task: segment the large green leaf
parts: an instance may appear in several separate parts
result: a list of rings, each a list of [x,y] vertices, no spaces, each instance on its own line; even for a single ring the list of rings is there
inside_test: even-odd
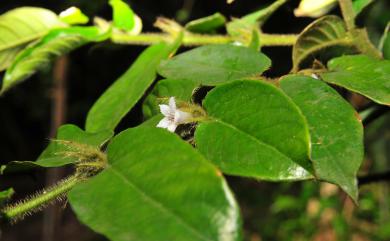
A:
[[[330,72],[322,73],[321,77],[327,82],[341,86],[347,89],[361,94],[380,104],[390,105],[390,60],[379,60],[363,55],[356,55],[352,56],[345,56],[333,59],[327,64]]]
[[[111,131],[107,130],[95,133],[85,132],[75,125],[67,124],[60,127],[57,132],[56,140],[52,141],[35,162],[29,161],[13,161],[1,167],[1,173],[21,171],[39,167],[58,167],[70,164],[79,161],[73,156],[66,155],[66,153],[73,152],[80,152],[82,148],[86,147],[98,150],[115,134]]]
[[[315,56],[321,53],[323,58],[335,57],[332,55],[339,55],[342,53],[354,51],[353,42],[348,36],[344,22],[338,17],[329,15],[316,20],[305,28],[301,33],[293,47],[293,67],[292,71],[297,72],[300,68],[303,65]]]
[[[285,94],[272,85],[258,81],[237,81],[214,88],[207,96],[203,103],[210,119],[200,124],[195,133],[195,139],[197,147],[206,157],[220,167],[223,172],[229,174],[252,177],[260,179],[276,181],[306,179],[312,177],[310,173],[312,169],[309,159],[309,134],[307,124],[299,109]]]
[[[355,110],[333,89],[323,82],[319,80],[304,76],[293,75],[285,77],[280,81],[280,85],[284,92],[288,94],[299,107],[306,118],[309,126],[311,143],[311,159],[313,163],[314,171],[317,178],[337,184],[357,202],[358,190],[356,179],[357,172],[363,160],[363,130],[361,122]]]
[[[56,14],[47,9],[32,7],[23,7],[12,10],[5,13],[0,16],[0,71],[1,71],[7,68],[13,60],[16,55],[30,43],[44,36],[52,28],[64,26],[64,24],[58,18]]]
[[[107,153],[109,167],[101,173],[87,182],[76,187],[69,193],[69,200],[79,219],[94,230],[104,235],[112,241],[145,240],[151,241],[172,240],[201,241],[216,241],[220,240],[229,241],[240,240],[240,219],[239,210],[233,196],[219,171],[206,160],[192,147],[173,134],[158,128],[141,127],[127,130],[115,137],[108,147]]]
[[[353,3],[353,8],[355,12],[356,15],[360,14],[365,8],[371,4],[374,0],[354,0]]]
[[[221,14],[217,12],[215,14],[188,22],[185,26],[186,29],[192,32],[207,33],[211,32],[223,26],[226,21],[225,17]]]
[[[246,77],[253,77],[260,74],[270,67],[271,61],[263,54],[251,49],[242,46],[226,45],[206,45],[180,54],[169,60],[163,61],[160,65],[158,70],[161,75],[169,79],[184,79],[192,81],[196,81],[203,85],[215,85]]]
[[[51,30],[48,34],[35,44],[31,45],[22,51],[16,57],[9,68],[7,69],[2,86],[1,93],[2,93],[11,87],[24,80],[32,75],[36,72],[48,66],[52,60],[71,51],[72,50],[92,41],[102,41],[109,37],[108,31],[104,32],[96,27],[72,27],[68,28]]]
[[[189,102],[191,98],[193,90],[199,85],[198,81],[194,81],[175,79],[163,79],[158,82],[154,87],[152,91],[145,100],[143,106],[143,111],[144,117],[149,118],[160,112],[157,104],[161,104],[164,100],[168,100],[169,97],[174,97],[178,100]]]
[[[182,36],[180,36],[173,44],[163,43],[157,44],[149,47],[144,51],[124,74],[111,85],[95,103],[89,112],[86,121],[86,130],[94,132],[107,129],[114,130],[117,125],[120,121],[131,109],[143,95],[156,78],[156,69],[161,60],[167,58],[176,51],[181,42]]]

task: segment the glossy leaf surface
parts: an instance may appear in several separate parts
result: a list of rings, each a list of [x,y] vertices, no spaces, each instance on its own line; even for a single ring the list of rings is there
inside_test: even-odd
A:
[[[260,81],[237,81],[217,87],[206,96],[203,104],[209,116],[210,120],[200,124],[197,129],[195,135],[196,146],[206,157],[220,167],[224,173],[274,181],[287,180],[297,180],[310,178],[311,164],[309,160],[309,134],[307,125],[298,107],[286,96],[274,86]]]
[[[364,55],[355,55],[353,56],[345,56],[333,59],[327,64],[330,72],[322,73],[321,77],[327,82],[338,85],[347,89],[361,94],[380,104],[390,105],[390,60],[377,60]]]
[[[184,79],[192,81],[196,81],[203,85],[215,85],[225,83],[230,81],[247,77],[253,77],[259,75],[270,67],[271,63],[268,57],[263,54],[251,49],[245,47],[230,45],[207,45],[186,52],[178,55],[171,59],[162,62],[159,68],[159,74],[170,79]]]
[[[56,14],[49,10],[41,8],[31,7],[24,7],[11,10],[1,15],[0,16],[0,71],[6,69],[11,63],[17,54],[22,50],[30,43],[44,36],[52,28],[64,26],[64,25],[58,18]]]
[[[311,158],[316,176],[319,179],[334,183],[338,185],[357,202],[358,190],[356,178],[357,172],[363,160],[363,130],[361,122],[355,110],[332,88],[320,80],[304,76],[286,76],[280,81],[280,85],[284,92],[289,95],[302,111],[309,125],[311,140]]]
[[[79,219],[94,230],[114,241],[135,240],[147,240],[151,241],[170,240],[209,241],[225,240],[229,241],[240,240],[240,218],[239,211],[232,194],[218,170],[193,148],[173,134],[158,128],[141,127],[127,130],[115,137],[108,147],[107,155],[110,166],[100,174],[85,183],[74,188],[69,194],[69,200]]]
[[[215,14],[188,22],[185,26],[186,29],[192,32],[207,33],[211,32],[221,27],[225,24],[226,20],[226,19],[223,15],[219,13],[215,13]]]

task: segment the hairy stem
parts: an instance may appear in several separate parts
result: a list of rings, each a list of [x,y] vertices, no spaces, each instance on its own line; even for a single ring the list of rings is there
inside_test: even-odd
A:
[[[355,13],[353,9],[352,2],[351,0],[339,0],[339,4],[342,12],[342,14],[348,30],[350,31],[354,29],[355,29],[355,24],[354,20],[355,16]]]
[[[1,215],[8,219],[16,219],[30,213],[40,209],[42,207],[66,194],[66,193],[78,183],[83,180],[78,175],[74,175],[61,181],[47,190],[43,190],[43,191],[33,196],[14,205],[9,206],[0,211]]]
[[[162,33],[147,33],[136,35],[131,35],[124,33],[117,33],[112,34],[112,41],[116,43],[126,44],[141,45],[148,45],[156,43],[163,41],[168,41],[173,38],[168,34]],[[234,41],[234,39],[227,35],[217,35],[195,34],[186,32],[184,36],[183,41],[183,46],[194,46],[210,44],[224,44],[229,43]],[[260,41],[262,46],[289,46],[293,45],[296,41],[298,35],[290,34],[270,34],[260,33]]]

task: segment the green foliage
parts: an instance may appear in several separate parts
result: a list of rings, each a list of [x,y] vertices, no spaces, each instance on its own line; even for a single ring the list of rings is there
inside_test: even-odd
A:
[[[198,149],[209,159],[219,166],[223,172],[236,175],[254,177],[260,179],[277,181],[284,180],[297,180],[310,178],[312,168],[308,157],[309,153],[309,135],[307,125],[299,109],[279,90],[271,85],[255,81],[238,81],[215,88],[208,94],[203,104],[209,116],[209,120],[199,125],[196,131],[195,138]]]
[[[14,190],[11,188],[6,189],[8,190],[0,191],[0,205],[6,201],[11,198],[14,193]]]
[[[52,60],[71,51],[76,48],[93,41],[95,42],[102,41],[108,38],[109,34],[107,30],[104,31],[96,27],[72,27],[68,28],[64,28],[51,30],[48,34],[35,44],[31,45],[19,53],[7,70],[4,79],[1,91],[2,94],[8,89],[31,76],[36,72],[47,67]]]
[[[321,76],[326,82],[338,85],[363,95],[380,104],[386,105],[390,105],[390,60],[380,60],[374,59],[365,55],[356,55],[354,56],[345,56],[333,59],[328,64],[329,72],[322,73]]]
[[[269,68],[271,63],[269,59],[265,55],[253,50],[243,47],[231,45],[212,45],[208,46],[203,46],[178,55],[169,60],[163,61],[160,65],[158,71],[163,77],[170,79],[183,79],[191,81],[196,81],[200,84],[205,85],[216,85],[232,81],[237,79],[249,77],[255,77]]]
[[[135,24],[135,15],[133,11],[129,6],[128,4],[121,0],[110,0],[109,3],[112,6],[113,10],[113,23],[115,27],[129,31],[130,31],[134,28]]]
[[[58,18],[56,14],[47,9],[32,7],[22,7],[6,12],[0,16],[0,71],[5,70],[11,63],[17,54],[25,48],[30,43],[45,35],[52,28],[65,26]]]
[[[238,207],[225,181],[217,169],[189,145],[183,142],[176,136],[160,129],[142,127],[127,130],[116,136],[108,146],[107,154],[110,166],[97,176],[85,183],[74,188],[69,195],[70,202],[79,219],[96,231],[102,233],[113,241],[132,240],[225,240],[230,241],[241,240],[239,231],[240,223],[240,216]]]
[[[79,8],[75,7],[71,7],[67,9],[59,14],[59,18],[64,22],[71,25],[80,24],[84,24],[88,23],[89,19]]]
[[[98,99],[90,110],[87,117],[86,124],[86,130],[94,132],[107,129],[114,130],[116,126],[120,121],[131,109],[143,95],[156,78],[156,69],[161,60],[166,58],[175,52],[181,42],[181,36],[175,41],[177,42],[171,44],[165,43],[161,43],[150,47],[145,50],[124,74],[110,86],[102,96]],[[148,65],[148,69],[144,67]]]
[[[212,32],[217,29],[225,25],[226,19],[223,15],[219,13],[215,13],[215,14],[188,22],[185,26],[185,27],[188,31],[202,33],[207,33]]]
[[[309,126],[311,146],[311,161],[313,162],[314,172],[317,178],[337,184],[357,202],[358,191],[356,178],[357,172],[363,160],[363,129],[359,117],[353,108],[334,90],[319,80],[304,76],[292,75],[284,78],[280,81],[281,89],[298,105],[306,119]]]
[[[43,167],[47,168],[52,167],[58,167],[74,163],[78,161],[79,153],[86,152],[90,149],[94,149],[98,150],[114,135],[112,131],[107,130],[94,133],[84,131],[74,125],[68,124],[62,126],[58,129],[56,139],[51,141],[47,148],[43,151],[36,162],[26,161],[13,161],[4,166],[1,167],[1,174],[11,172],[22,171],[27,170],[32,168]]]
[[[320,52],[330,54],[332,55],[326,57],[334,57],[332,51],[335,51],[336,56],[344,52],[351,52],[351,47],[353,50],[353,44],[346,31],[345,23],[338,16],[326,16],[316,20],[305,28],[300,34],[296,42],[293,47],[292,60],[293,58],[293,72],[297,72],[305,62],[307,63],[308,59],[312,58],[312,56],[316,55]],[[338,47],[342,46],[342,48]]]

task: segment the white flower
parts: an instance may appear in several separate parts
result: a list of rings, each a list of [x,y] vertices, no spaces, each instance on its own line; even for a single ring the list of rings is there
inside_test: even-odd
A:
[[[177,109],[176,104],[174,97],[170,97],[169,101],[169,105],[167,105],[163,104],[159,105],[161,113],[165,116],[164,117],[158,124],[157,127],[162,128],[166,128],[169,132],[174,132],[178,125],[181,124],[187,123],[190,118],[191,118],[191,114],[186,112],[180,111],[182,110]]]

